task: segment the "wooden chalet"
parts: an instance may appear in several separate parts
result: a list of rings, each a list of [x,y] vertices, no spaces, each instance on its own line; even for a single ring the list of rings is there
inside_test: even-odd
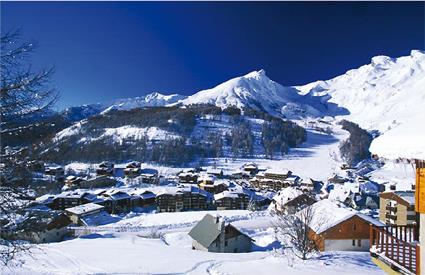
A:
[[[99,175],[103,175],[112,176],[114,172],[114,164],[110,162],[106,161],[102,162],[101,162],[96,169],[96,174]]]
[[[178,174],[178,178],[180,183],[185,183],[196,184],[198,179],[198,174],[193,170],[187,170],[183,171]]]
[[[124,175],[127,177],[136,177],[140,175],[141,170],[140,163],[138,162],[129,162],[124,169]]]
[[[312,205],[314,216],[310,226],[309,237],[316,245],[320,251],[368,251],[370,246],[369,233],[370,225],[383,226],[379,221],[348,208],[340,207],[327,199],[318,202]],[[305,209],[300,211],[306,211]]]

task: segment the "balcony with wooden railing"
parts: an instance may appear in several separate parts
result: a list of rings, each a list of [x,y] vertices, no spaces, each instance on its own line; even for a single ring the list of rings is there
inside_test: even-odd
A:
[[[394,269],[401,271],[406,274],[420,274],[420,253],[418,240],[419,238],[419,232],[416,225],[406,225],[402,226],[398,225],[386,226],[379,227],[371,225],[370,228],[370,244],[371,248],[370,250],[372,255],[379,258]]]

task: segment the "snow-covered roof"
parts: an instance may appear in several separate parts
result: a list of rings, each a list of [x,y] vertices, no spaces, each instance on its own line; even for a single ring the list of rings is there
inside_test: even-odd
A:
[[[59,198],[82,198],[86,193],[79,190],[73,190],[75,191],[71,191],[63,192],[55,197]]]
[[[285,205],[288,202],[299,196],[304,193],[300,190],[296,189],[292,187],[288,187],[280,191],[273,199],[275,201],[279,204],[281,205]]]
[[[199,182],[208,181],[214,181],[215,179],[216,178],[212,175],[205,173],[201,173],[198,177],[197,181]]]
[[[126,199],[130,198],[130,195],[125,192],[118,190],[117,190],[111,189],[113,190],[109,190],[102,194],[105,196],[107,196],[115,200]]]
[[[334,184],[334,188],[329,192],[329,200],[334,201],[338,201],[343,202],[347,199],[350,194],[351,193],[349,188],[347,186],[335,185]]]
[[[354,210],[349,208],[344,207],[340,207],[335,203],[327,199],[324,199],[310,206],[313,210],[313,216],[311,222],[309,226],[316,234],[320,234],[343,221],[344,221],[353,216],[358,212]],[[305,208],[297,213],[297,215],[301,215],[300,213],[307,210]]]
[[[310,227],[316,234],[320,234],[342,222],[354,216],[357,216],[363,219],[367,222],[378,226],[382,226],[382,223],[372,218],[353,209],[346,207],[340,206],[333,202],[328,199],[324,199],[312,205],[314,215],[311,222]],[[296,214],[300,216],[300,212],[307,210],[303,209]]]
[[[272,169],[266,169],[268,170],[264,171],[264,174],[268,174],[283,175],[289,175],[287,174],[291,172],[291,171],[287,169],[283,168],[279,169],[275,168],[270,168]]]
[[[401,158],[408,159],[416,159],[425,160],[425,127],[422,126],[425,122],[425,117],[420,118],[416,118],[402,124],[386,132],[374,140],[373,141],[370,147],[370,152],[384,158],[391,159],[397,159]]]
[[[104,209],[104,206],[93,203],[88,203],[86,204],[85,204],[69,208],[65,209],[68,212],[76,215],[80,215],[90,213],[92,213],[96,211]]]
[[[224,191],[220,193],[214,195],[214,199],[217,200],[219,200],[225,198],[238,198],[240,193],[238,193],[230,191]]]

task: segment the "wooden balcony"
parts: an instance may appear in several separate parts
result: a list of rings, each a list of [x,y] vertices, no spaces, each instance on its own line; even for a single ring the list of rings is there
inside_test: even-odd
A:
[[[402,271],[407,274],[412,274],[420,275],[420,253],[418,241],[419,236],[418,235],[419,231],[416,225],[396,226],[386,226],[378,227],[371,225],[370,228],[370,237],[371,255],[379,258],[391,266],[391,268]]]

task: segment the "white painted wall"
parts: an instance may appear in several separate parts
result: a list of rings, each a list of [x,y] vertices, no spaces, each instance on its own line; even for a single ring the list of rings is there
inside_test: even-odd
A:
[[[369,239],[362,239],[361,241],[361,245],[359,248],[358,244],[358,240],[356,238],[355,242],[355,246],[352,245],[352,239],[346,239],[342,240],[325,240],[325,245],[324,250],[327,251],[369,251]]]

